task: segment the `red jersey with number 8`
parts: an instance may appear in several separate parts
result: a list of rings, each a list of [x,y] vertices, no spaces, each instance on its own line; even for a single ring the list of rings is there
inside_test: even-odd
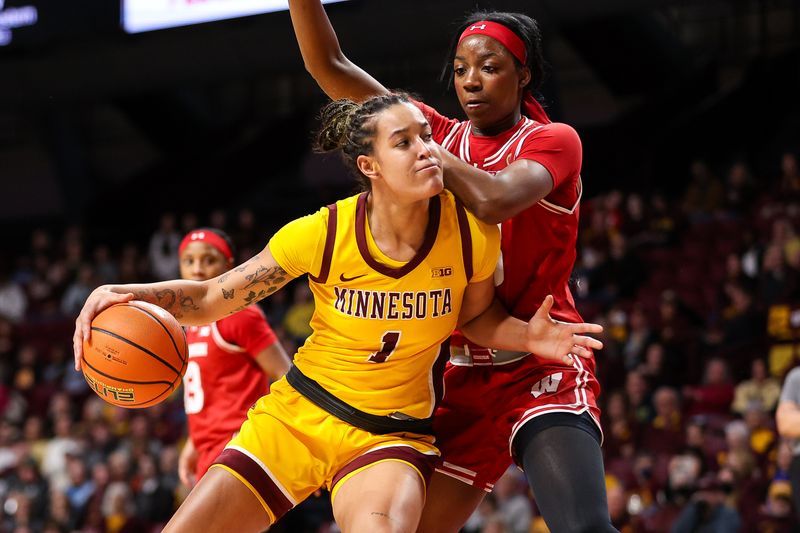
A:
[[[258,399],[269,391],[267,376],[254,358],[277,340],[261,309],[254,305],[209,325],[188,327],[186,331],[189,354],[189,363],[183,380],[184,388],[184,406],[187,414],[190,436],[198,452],[197,480],[203,475],[209,466],[246,419],[248,410]]]

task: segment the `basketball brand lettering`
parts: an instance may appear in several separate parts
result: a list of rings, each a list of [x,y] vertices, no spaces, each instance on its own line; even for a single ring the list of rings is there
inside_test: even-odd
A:
[[[452,305],[451,288],[446,288],[427,291],[409,292],[374,291],[334,287],[336,299],[334,303],[334,308],[344,314],[350,316],[375,320],[407,320],[414,319],[435,318],[451,314],[453,310]]]
[[[84,374],[84,376],[88,384],[95,392],[101,396],[110,397],[117,401],[122,402],[131,403],[135,402],[135,392],[131,389],[121,389],[108,386],[104,383],[100,382],[89,376]]]
[[[545,393],[552,393],[556,392],[563,377],[563,372],[559,372],[544,378],[532,386],[531,393],[535,399]]]
[[[486,26],[487,25],[483,24],[481,25],[474,25],[470,27],[470,31],[477,30],[475,29],[485,30]]]

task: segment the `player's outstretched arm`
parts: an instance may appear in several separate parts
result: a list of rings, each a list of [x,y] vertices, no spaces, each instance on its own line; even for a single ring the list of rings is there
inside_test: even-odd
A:
[[[460,331],[472,342],[495,349],[535,353],[537,356],[561,362],[568,365],[572,364],[570,354],[590,358],[592,349],[600,349],[604,346],[600,341],[583,334],[603,332],[603,327],[597,324],[581,323],[576,324],[560,322],[552,319],[549,314],[553,304],[553,296],[548,296],[528,323],[510,316],[500,302],[494,299],[475,316],[475,311],[481,308],[486,299],[487,294],[493,295],[493,285],[491,279],[485,281],[469,285],[465,294],[459,326]]]
[[[292,279],[275,260],[267,246],[258,255],[220,276],[206,281],[174,280],[147,284],[105,285],[94,290],[87,299],[77,319],[73,343],[76,370],[80,368],[83,342],[90,337],[92,320],[103,310],[115,304],[134,300],[141,300],[160,306],[174,316],[181,325],[187,326],[208,324],[240,310],[272,294]]]
[[[347,98],[356,101],[362,101],[372,96],[389,92],[384,86],[369,74],[353,63],[343,54],[337,36],[323,7],[319,0],[290,0],[289,4],[292,23],[306,69],[317,82],[321,89],[332,99]]]

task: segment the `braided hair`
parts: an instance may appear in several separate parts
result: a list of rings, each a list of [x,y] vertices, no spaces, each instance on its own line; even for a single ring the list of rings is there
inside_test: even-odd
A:
[[[373,155],[373,143],[377,130],[377,116],[384,110],[393,105],[410,102],[409,95],[401,92],[393,92],[372,97],[360,104],[346,99],[332,101],[323,108],[320,114],[321,127],[316,136],[315,151],[323,153],[339,151],[344,162],[355,174],[364,190],[370,190],[371,181],[359,171],[356,161],[360,155]]]

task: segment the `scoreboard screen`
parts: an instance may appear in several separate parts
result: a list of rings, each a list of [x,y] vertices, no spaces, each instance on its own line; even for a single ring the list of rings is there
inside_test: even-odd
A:
[[[0,0],[0,46],[7,46],[12,43],[16,34],[25,33],[30,28],[36,27],[39,20],[39,10],[37,6],[29,3],[11,2],[7,2]]]
[[[167,28],[228,19],[285,10],[289,8],[287,0],[123,0],[122,13],[122,24],[125,31],[129,33],[137,33]],[[323,3],[342,2],[347,0],[323,0]]]

